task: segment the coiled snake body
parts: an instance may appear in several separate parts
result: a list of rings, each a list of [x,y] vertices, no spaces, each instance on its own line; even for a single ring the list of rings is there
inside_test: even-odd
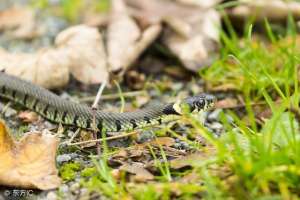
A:
[[[11,101],[18,103],[36,112],[51,121],[67,125],[75,126],[86,129],[92,129],[94,120],[95,118],[95,124],[98,130],[102,130],[102,128],[109,132],[113,132],[128,131],[145,127],[160,124],[177,118],[175,117],[181,115],[181,103],[189,106],[191,111],[202,111],[212,106],[214,102],[214,98],[212,95],[204,94],[187,98],[177,102],[138,110],[131,112],[117,113],[113,113],[98,111],[93,112],[90,107],[65,100],[43,88],[13,76],[8,75],[3,72],[0,72],[0,96]]]

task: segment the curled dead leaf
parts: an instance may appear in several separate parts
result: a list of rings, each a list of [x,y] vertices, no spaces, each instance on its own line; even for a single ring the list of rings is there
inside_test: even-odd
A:
[[[79,25],[77,26],[71,27],[61,32],[56,38],[55,43],[62,51],[66,51],[68,56],[67,58],[70,62],[68,67],[73,76],[78,80],[84,83],[89,84],[95,84],[107,81],[108,77],[108,72],[106,58],[102,36],[96,28],[83,25]]]
[[[0,185],[15,187],[30,188],[35,188],[45,190],[57,188],[61,182],[55,164],[55,155],[59,140],[54,136],[48,134],[36,133],[29,133],[22,137],[20,141],[15,141],[10,135],[3,121],[0,121]]]
[[[42,33],[42,30],[39,26],[38,28],[35,19],[35,15],[34,10],[28,7],[13,7],[11,8],[3,10],[5,11],[0,11],[0,30],[14,29],[11,35],[14,37],[19,38],[31,39],[32,38],[38,36]]]
[[[164,21],[170,29],[166,30],[162,37],[162,41],[181,61],[188,70],[197,71],[203,66],[210,65],[214,58],[218,47],[220,17],[218,12],[213,8],[207,8],[205,4],[194,6],[188,6],[184,4],[172,1],[168,1],[154,0],[150,1],[144,0],[126,0],[127,4],[132,7],[131,12],[143,24],[159,24]]]
[[[240,0],[240,4],[232,9],[228,11],[231,16],[238,18],[247,18],[250,16],[255,16],[257,20],[261,21],[265,19],[266,18],[271,21],[275,21],[284,20],[291,14],[293,15],[294,19],[299,19],[300,17],[300,3],[295,1],[270,0],[266,1],[256,0]]]
[[[144,168],[143,164],[135,162],[130,164],[127,163],[122,165],[119,169],[130,173],[133,174],[135,174],[134,179],[136,181],[140,182],[144,182],[149,181],[154,179],[154,175],[151,174],[148,170]]]
[[[170,167],[173,169],[180,169],[186,167],[190,167],[197,166],[201,165],[203,161],[207,159],[209,157],[215,154],[215,149],[211,147],[207,149],[209,150],[208,151],[198,152],[184,156],[181,157],[170,161]]]
[[[23,111],[25,112],[21,112],[18,114],[18,118],[22,119],[24,122],[28,122],[29,123],[35,122],[37,121],[39,116],[38,117],[37,113],[28,111]]]
[[[126,53],[131,46],[137,41],[141,34],[141,32],[139,28],[133,19],[129,16],[127,12],[125,3],[121,0],[114,0],[112,1],[110,21],[108,28],[108,61],[111,71],[117,72],[124,67],[124,60],[126,56]]]
[[[89,27],[84,25],[79,25],[67,29],[60,33],[55,40],[56,47],[54,48],[40,49],[36,54],[24,53],[13,54],[0,49],[0,70],[5,69],[6,73],[11,74],[30,81],[34,83],[50,89],[62,87],[68,83],[69,79],[69,72],[78,80],[87,84],[94,84],[106,81],[108,78],[108,71],[106,63],[106,57],[102,41],[102,37],[96,28]]]
[[[149,142],[150,145],[160,146],[164,146],[168,147],[174,145],[175,143],[175,139],[170,137],[158,137],[160,138],[156,138],[155,140]]]
[[[222,100],[219,100],[217,103],[216,101],[215,108],[233,108],[237,107],[238,103],[238,100],[233,98],[226,98]]]
[[[64,86],[68,83],[69,79],[69,69],[70,61],[66,51],[59,49],[43,49],[35,54],[23,53],[18,53],[14,54],[0,49],[0,70],[5,69],[5,72],[16,76],[42,86],[46,88],[58,88]]]

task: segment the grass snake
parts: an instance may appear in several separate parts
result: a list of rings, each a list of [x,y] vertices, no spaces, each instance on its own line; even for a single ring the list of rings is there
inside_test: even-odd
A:
[[[103,128],[109,132],[114,132],[129,131],[155,125],[174,120],[182,114],[182,104],[187,105],[192,112],[199,112],[213,106],[215,100],[214,96],[207,94],[202,94],[197,96],[189,97],[177,102],[154,106],[155,107],[140,109],[132,112],[116,113],[97,111],[93,112],[92,108],[88,106],[75,103],[61,98],[55,94],[39,86],[33,84],[29,82],[7,74],[0,72],[0,96],[8,100],[22,105],[36,112],[45,118],[53,122],[74,126],[86,129],[92,129],[94,123],[99,131]]]

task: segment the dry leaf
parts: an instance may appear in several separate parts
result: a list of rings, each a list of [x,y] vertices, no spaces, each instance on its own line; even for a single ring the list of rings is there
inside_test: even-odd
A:
[[[208,158],[214,154],[215,154],[215,149],[212,147],[210,147],[206,150],[208,151],[198,152],[189,155],[183,156],[181,157],[170,161],[170,167],[173,169],[178,169],[190,166],[197,166],[201,165],[203,161],[207,160],[207,158]]]
[[[41,28],[37,27],[33,10],[27,7],[13,7],[0,12],[0,30],[11,29],[16,29],[12,32],[12,36],[16,37],[17,38],[24,38],[29,39],[37,36],[41,34],[42,32]]]
[[[131,88],[135,90],[142,89],[144,87],[146,79],[145,74],[140,73],[135,70],[132,70],[128,71],[125,75],[126,84]]]
[[[57,147],[59,142],[57,138],[48,134],[36,133],[28,133],[19,141],[15,141],[9,134],[7,129],[4,123],[0,120],[0,185],[4,185],[13,187],[34,188],[45,190],[57,188],[61,183],[55,164],[55,156]]]
[[[155,139],[154,140],[149,142],[150,145],[160,146],[164,146],[169,147],[175,144],[175,139],[170,137],[159,137]]]
[[[153,1],[141,0],[126,0],[127,4],[131,6],[133,15],[139,20],[141,24],[158,24],[163,21],[168,24],[171,29],[167,30],[163,35],[162,40],[165,45],[179,58],[187,69],[194,71],[198,71],[200,67],[210,65],[213,59],[212,53],[215,53],[218,47],[219,28],[220,20],[219,15],[214,8],[209,9],[199,6],[189,6],[170,1],[152,0]]]
[[[24,112],[20,112],[18,115],[18,119],[19,118],[23,121],[29,123],[35,122],[37,121],[39,116],[38,117],[37,113],[29,111],[22,111]]]
[[[113,0],[111,4],[111,11],[110,22],[108,28],[108,41],[107,45],[108,51],[108,61],[111,71],[117,72],[124,67],[124,60],[127,52],[130,47],[134,45],[134,44],[138,39],[140,37],[141,33],[139,28],[133,19],[127,13],[125,4],[124,4],[123,0]]]
[[[47,88],[57,88],[65,86],[69,80],[69,70],[70,60],[68,57],[67,51],[60,49],[45,49],[41,50],[35,54],[23,53],[19,53],[13,54],[0,49],[0,70],[5,69],[6,73],[14,75],[44,87]]]
[[[92,132],[91,131],[81,130],[80,131],[80,136],[79,140],[80,142],[85,141],[95,140],[95,139]],[[96,142],[92,142],[88,143],[84,143],[79,146],[82,148],[87,148],[92,147],[96,145]]]
[[[93,13],[87,12],[89,13],[84,13],[83,22],[85,25],[95,27],[106,26],[108,24],[109,18],[109,17],[107,13]]]
[[[201,181],[201,177],[200,174],[195,171],[193,171],[185,175],[179,180],[181,183],[185,183],[186,184],[190,183],[194,184]]]
[[[110,22],[108,26],[108,32],[107,36],[108,40],[107,44],[108,54],[108,64],[110,68],[110,71],[114,72],[121,76],[135,61],[140,55],[158,36],[161,31],[161,25],[153,25],[148,27],[142,32],[134,20],[129,15],[125,4],[123,0],[113,0],[112,3],[112,7],[110,17]]]
[[[216,101],[215,108],[233,108],[237,107],[238,103],[238,100],[233,98],[226,98],[222,100],[219,100],[217,103]]]
[[[220,21],[219,14],[215,10],[211,9],[206,11],[202,11],[202,13],[200,8],[196,13],[191,12],[190,16],[187,16],[184,21],[187,27],[191,29],[184,34],[178,29],[174,29],[174,24],[170,24],[173,29],[165,32],[162,39],[164,44],[179,58],[186,68],[192,71],[198,71],[201,67],[210,65],[216,57],[216,53],[218,48],[218,29]],[[166,21],[170,23],[170,20]],[[176,32],[173,31],[176,30]]]
[[[25,79],[49,89],[63,87],[69,82],[69,73],[72,73],[75,78],[84,83],[89,84],[93,84],[102,82],[108,80],[108,71],[106,63],[106,58],[101,35],[96,28],[89,27],[82,25],[69,28],[59,34],[56,39],[55,44],[58,46],[54,48],[42,49],[35,54],[25,53],[13,54],[0,49],[0,70],[5,69],[5,72],[19,77]]]
[[[207,86],[210,91],[224,91],[235,90],[237,89],[237,85],[236,85],[232,83],[223,83],[220,85],[214,86],[208,83]]]
[[[123,68],[124,66],[123,72],[126,71],[127,68],[136,61],[136,60],[147,47],[158,37],[161,32],[162,28],[160,24],[155,24],[148,27],[143,31],[141,36],[139,40],[132,46],[128,49],[127,50],[126,55],[124,58],[124,63]]]
[[[239,5],[228,11],[231,16],[239,18],[247,18],[250,16],[255,16],[257,20],[261,21],[265,19],[266,18],[271,21],[275,21],[286,20],[289,14],[292,14],[295,19],[299,19],[300,17],[300,3],[298,2],[293,1],[271,0],[266,1],[256,0],[241,0]]]
[[[177,2],[182,3],[188,5],[195,6],[199,6],[203,8],[210,8],[216,5],[223,0],[211,0],[207,1],[191,0],[176,0]]]
[[[130,164],[127,163],[122,165],[119,169],[130,173],[135,174],[134,179],[136,181],[140,182],[144,182],[155,179],[154,178],[154,177],[148,170],[144,168],[143,164],[135,162]]]
[[[108,71],[102,35],[98,32],[97,28],[89,27],[85,25],[78,25],[67,29],[62,32],[56,37],[55,44],[62,50],[66,51],[68,54],[68,58],[70,61],[69,69],[73,76],[78,80],[84,83],[89,84],[95,84],[107,81],[109,76]]]

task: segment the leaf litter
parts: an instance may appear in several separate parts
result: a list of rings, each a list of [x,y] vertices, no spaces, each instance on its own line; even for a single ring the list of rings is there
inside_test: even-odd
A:
[[[58,138],[46,133],[37,132],[25,134],[18,142],[12,137],[3,121],[0,121],[0,185],[4,185],[14,187],[18,187],[35,189],[46,190],[53,189],[59,187],[61,183],[55,163],[56,150],[59,142]]]
[[[201,67],[212,62],[208,57],[218,49],[218,34],[215,27],[206,28],[212,25],[210,24],[218,25],[219,21],[219,17],[215,11],[211,7],[215,2],[209,5],[204,5],[198,1],[188,0],[177,0],[181,3],[200,6],[199,10],[207,9],[208,17],[202,16],[199,19],[191,13],[187,20],[177,16],[176,13],[181,13],[181,8],[175,9],[176,12],[165,12],[162,2],[157,1],[158,9],[155,11],[168,13],[164,16],[157,15],[150,7],[150,16],[142,18],[138,16],[137,11],[133,12],[133,7],[126,1],[127,5],[120,1],[121,8],[122,12],[117,13],[122,15],[118,17],[112,17],[116,14],[115,7],[111,12],[111,17],[108,21],[107,25],[110,39],[108,43],[110,54],[106,55],[104,50],[106,44],[103,43],[103,35],[96,29],[85,25],[75,26],[65,30],[56,38],[55,46],[50,48],[40,50],[35,54],[11,54],[3,50],[1,52],[4,56],[3,62],[7,72],[23,77],[36,83],[48,88],[55,88],[64,86],[68,83],[70,72],[77,80],[88,84],[101,82],[109,78],[109,71],[126,71],[136,60],[143,51],[162,33],[163,43],[171,49],[189,70],[196,71]],[[179,169],[202,164],[200,159],[207,157],[201,152],[189,154],[183,151],[179,151],[171,146],[175,143],[173,138],[166,137],[141,145],[139,144],[130,149],[121,150],[110,158],[110,162],[114,162],[120,165],[118,170],[127,172],[133,175],[131,180],[139,182],[146,182],[154,179],[153,170],[147,169],[154,166],[148,161],[153,160],[148,149],[148,145],[153,146],[156,154],[160,155],[161,146],[168,156],[173,158],[170,162],[170,167],[174,169]],[[234,99],[228,98],[223,101],[223,106],[236,107],[237,103]],[[197,32],[194,34],[192,28],[195,24],[202,24],[201,33]],[[132,28],[121,35],[116,34],[124,25],[128,26]],[[195,178],[192,172],[182,179],[183,182],[189,182]],[[226,90],[234,89],[235,85],[227,85],[215,90]],[[25,120],[31,121],[36,120],[32,116],[25,114]],[[128,48],[128,56],[119,46]],[[19,184],[31,187],[33,183],[17,183]],[[176,193],[176,188],[181,187],[174,183],[173,192]],[[139,4],[140,2],[131,0],[131,4]],[[42,189],[48,186],[32,186]],[[157,184],[157,188],[163,190],[163,186]],[[106,24],[102,22],[92,26],[96,26]],[[54,63],[62,59],[65,63]],[[10,139],[12,144],[17,145],[18,143]],[[161,23],[165,23],[168,27],[162,27]],[[18,69],[17,65],[26,67]],[[47,66],[44,70],[39,66]],[[52,75],[52,71],[56,71],[56,75]],[[43,74],[48,74],[49,78],[43,76]],[[122,37],[124,34],[131,37]],[[209,44],[205,44],[208,38]],[[10,67],[11,62],[15,65]],[[130,35],[132,29],[134,34]],[[15,59],[19,60],[14,64]],[[101,74],[101,76],[96,76],[96,74]],[[23,137],[33,137],[31,135]],[[28,67],[31,71],[27,72]],[[208,21],[201,19],[206,18]],[[188,55],[192,57],[185,57]],[[89,60],[90,57],[94,59]]]

